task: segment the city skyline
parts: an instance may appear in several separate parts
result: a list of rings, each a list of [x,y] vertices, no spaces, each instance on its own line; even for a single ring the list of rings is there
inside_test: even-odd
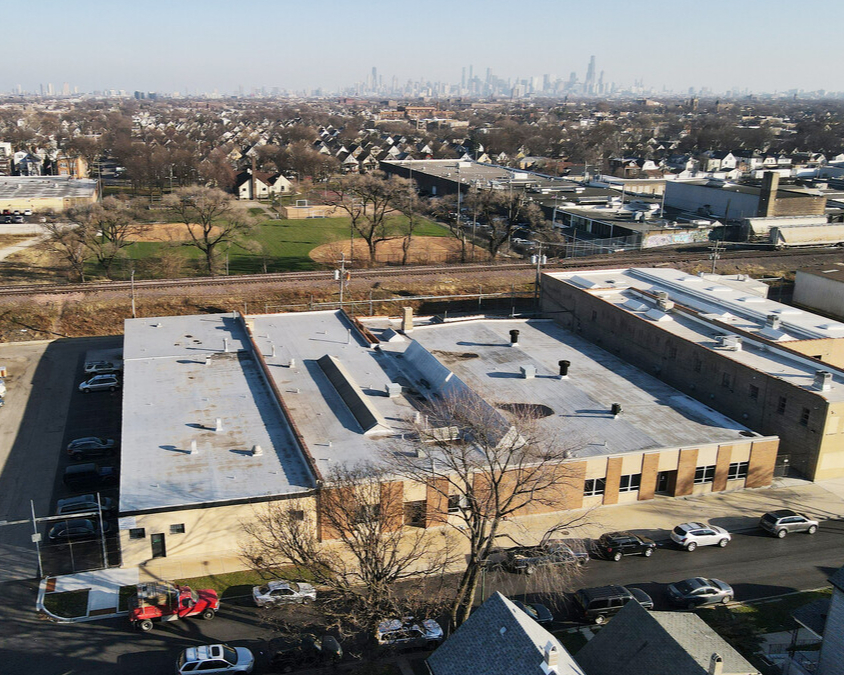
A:
[[[433,0],[420,13],[378,0],[368,4],[366,13],[353,4],[329,0],[317,11],[296,3],[258,1],[242,12],[221,1],[172,3],[150,0],[141,7],[82,0],[72,6],[52,5],[48,13],[20,3],[6,9],[8,25],[40,24],[39,32],[70,37],[73,48],[32,50],[26,30],[11,33],[6,68],[0,68],[0,91],[37,93],[49,84],[60,95],[68,82],[69,93],[111,90],[233,94],[261,89],[294,92],[350,93],[376,67],[388,92],[411,82],[462,84],[462,69],[474,66],[476,78],[490,71],[504,83],[539,78],[568,81],[573,71],[585,83],[589,61],[594,54],[592,85],[603,70],[605,85],[630,90],[639,81],[642,91],[684,93],[690,89],[723,92],[844,91],[844,73],[827,59],[811,61],[795,52],[781,55],[765,41],[816,30],[816,15],[794,13],[792,4],[752,0],[738,5],[717,0],[695,8],[657,0],[646,12],[616,0],[607,0],[600,8],[569,2],[530,0],[517,7],[495,0],[454,4]],[[824,7],[824,22],[844,19],[844,6]]]

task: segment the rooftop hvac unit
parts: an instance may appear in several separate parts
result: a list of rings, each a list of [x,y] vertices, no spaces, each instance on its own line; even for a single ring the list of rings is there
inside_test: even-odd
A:
[[[719,335],[715,338],[719,347],[726,350],[735,351],[741,351],[742,347],[742,337],[735,335]]]

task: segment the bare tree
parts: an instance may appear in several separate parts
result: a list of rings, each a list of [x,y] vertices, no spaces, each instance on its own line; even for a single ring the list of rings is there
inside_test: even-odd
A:
[[[467,262],[467,239],[466,230],[462,227],[461,214],[458,212],[456,195],[449,195],[432,201],[431,206],[431,211],[434,217],[440,222],[445,223],[451,235],[461,243],[460,259],[461,264]]]
[[[253,220],[245,209],[235,201],[233,197],[219,189],[203,187],[187,187],[175,190],[173,194],[165,197],[163,201],[175,220],[185,225],[190,238],[186,245],[194,246],[204,254],[207,271],[211,274],[215,274],[217,266],[217,250],[238,242],[253,229]]]
[[[69,209],[65,214],[70,224],[75,225],[73,236],[87,248],[93,258],[98,262],[109,279],[113,278],[113,267],[116,260],[123,254],[123,250],[132,244],[137,237],[149,228],[148,224],[137,221],[136,206],[131,202],[118,199],[114,197],[107,197],[102,202]]]
[[[76,225],[65,221],[60,221],[53,217],[48,217],[44,227],[47,234],[45,245],[65,260],[69,265],[72,272],[78,280],[84,282],[85,278],[85,266],[92,256],[90,250],[85,244],[83,234]]]
[[[478,190],[472,189],[466,197],[465,202],[489,227],[488,234],[489,238],[487,246],[490,256],[495,259],[506,242],[507,243],[515,230],[522,225],[532,229],[543,228],[544,218],[540,208],[521,191],[503,190]]]
[[[413,235],[419,224],[421,217],[422,206],[419,198],[412,186],[408,186],[408,189],[399,193],[394,201],[394,206],[406,219],[401,228],[402,240],[401,244],[402,252],[401,265],[407,265],[409,250],[412,243]]]
[[[388,228],[388,217],[400,201],[404,200],[412,189],[408,180],[394,176],[387,179],[381,171],[362,175],[357,174],[345,176],[338,181],[333,188],[335,197],[327,201],[345,212],[351,220],[351,226],[367,243],[370,265],[376,262],[377,244],[390,238]]]
[[[337,467],[328,477],[318,497],[319,516],[279,503],[271,503],[264,509],[256,510],[255,518],[243,524],[247,537],[242,548],[242,557],[252,568],[270,577],[283,567],[292,565],[309,573],[317,583],[330,589],[333,606],[326,608],[327,612],[361,626],[371,626],[379,619],[401,610],[405,605],[396,595],[396,584],[405,579],[431,577],[441,573],[450,561],[450,550],[445,537],[421,528],[405,527],[402,484],[390,479],[383,469],[370,464]]]
[[[466,564],[450,609],[452,622],[456,627],[468,617],[474,602],[481,574],[497,547],[496,541],[503,521],[536,510],[564,512],[572,492],[581,493],[582,484],[565,463],[573,448],[573,439],[563,443],[543,437],[536,422],[543,414],[541,406],[501,406],[494,408],[471,392],[459,390],[424,408],[423,424],[417,425],[418,439],[416,448],[396,448],[387,455],[386,461],[396,475],[427,485],[438,494],[442,504],[448,504],[453,517],[445,519],[466,541],[468,548]],[[552,530],[560,531],[581,521],[582,515],[575,513],[561,518]]]

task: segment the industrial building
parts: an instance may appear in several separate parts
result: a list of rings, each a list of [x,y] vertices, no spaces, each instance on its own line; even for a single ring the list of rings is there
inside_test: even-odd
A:
[[[726,283],[668,268],[554,272],[542,275],[542,312],[564,327],[701,402],[740,421],[756,432],[781,438],[776,472],[803,476],[815,480],[844,477],[844,324],[758,296],[749,280],[734,279]]]
[[[331,468],[343,463],[376,462],[402,443],[422,403],[455,394],[474,397],[508,425],[507,409],[528,404],[544,411],[538,430],[549,438],[567,444],[566,467],[573,481],[556,505],[533,503],[523,509],[525,515],[626,503],[645,500],[770,485],[779,440],[773,435],[761,435],[624,361],[553,320],[479,319],[443,322],[414,318],[354,320],[341,311],[243,316],[236,314],[127,319],[125,332],[122,454],[120,488],[120,542],[124,565],[151,565],[161,572],[163,563],[237,564],[243,525],[267,502],[285,501],[294,510],[312,514],[318,537],[331,538],[319,522],[319,492],[330,487]],[[450,507],[431,486],[396,480],[386,485],[401,492],[408,525],[442,528]]]
[[[836,261],[820,266],[796,270],[794,292],[793,299],[794,303],[810,310],[816,310],[832,317],[844,320],[844,264]]]
[[[0,209],[19,210],[31,209],[34,213],[48,210],[62,211],[68,208],[96,202],[98,198],[98,180],[76,179],[65,176],[0,176]]]

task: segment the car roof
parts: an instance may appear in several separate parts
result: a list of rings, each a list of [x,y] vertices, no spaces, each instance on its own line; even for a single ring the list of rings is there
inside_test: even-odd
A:
[[[285,589],[289,589],[293,590],[290,583],[291,582],[279,580],[273,580],[275,581],[270,581],[266,584],[270,590]]]
[[[83,495],[59,499],[57,502],[57,507],[91,502],[96,503],[96,497],[92,494],[87,494]]]
[[[200,645],[195,647],[191,647],[185,650],[185,656],[187,661],[201,661],[222,658],[224,644],[214,644],[212,645]]]
[[[69,519],[63,522],[69,527],[94,527],[94,523],[91,519],[78,518],[76,519]]]
[[[765,515],[772,515],[778,518],[788,517],[792,516],[801,515],[790,509],[780,509],[778,510],[774,510]]]
[[[687,522],[678,526],[687,530],[708,528],[709,526],[703,523],[699,522]]]
[[[609,585],[605,586],[581,589],[578,593],[591,600],[597,598],[621,596],[628,596],[632,595],[629,590],[622,586],[618,585]]]

